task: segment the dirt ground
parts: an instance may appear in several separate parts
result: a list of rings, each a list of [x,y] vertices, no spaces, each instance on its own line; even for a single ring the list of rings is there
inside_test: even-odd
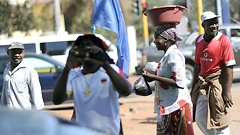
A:
[[[136,96],[134,93],[128,97],[121,97],[119,100],[120,104],[121,102],[120,108],[121,116],[123,127],[124,135],[155,135],[156,133],[156,128],[155,124],[156,120],[156,115],[153,111],[153,102],[154,96],[153,94],[149,96],[144,97],[142,96]],[[231,135],[239,135],[240,131],[239,126],[240,128],[240,97],[240,93],[238,88],[240,87],[240,83],[239,83],[233,85],[236,85],[232,91],[234,106],[232,110],[232,114],[233,120],[231,124],[230,125]],[[55,115],[69,120],[72,112],[72,110],[65,110],[61,111],[48,111]],[[195,135],[203,135],[196,125],[196,123],[193,124],[194,128]],[[128,79],[131,83],[139,77],[140,76],[132,76]]]
[[[153,93],[152,95],[144,97],[142,96],[134,96],[131,98],[120,98],[119,100],[122,104],[120,107],[121,115],[123,126],[123,130],[125,135],[155,135],[156,133],[156,124],[155,126],[156,119],[156,115],[157,114],[153,113],[153,98],[154,100]],[[201,133],[195,124],[194,122],[194,130],[196,135],[201,135]]]
[[[153,106],[154,94],[145,97],[143,96],[137,96],[133,94],[129,97],[125,98],[121,98],[120,97],[119,102],[123,104],[120,106],[121,116],[123,122],[123,126],[124,134],[127,135],[155,135],[156,133],[156,127],[155,123],[156,121],[156,115],[153,111]],[[232,92],[233,99],[234,105],[231,111],[232,117],[232,122],[229,127],[230,127],[230,129],[231,135],[239,135],[240,133],[240,116],[240,92],[239,90],[240,84],[239,82],[237,83],[233,83]],[[203,134],[197,126],[195,122],[193,123],[194,131],[195,135],[203,135]],[[132,83],[140,76],[131,76],[128,80]]]

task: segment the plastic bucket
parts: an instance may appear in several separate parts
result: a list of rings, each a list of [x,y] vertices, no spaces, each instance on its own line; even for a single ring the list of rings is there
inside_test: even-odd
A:
[[[143,13],[148,17],[148,19],[152,25],[154,27],[160,24],[167,23],[172,23],[179,24],[181,20],[182,16],[184,10],[186,10],[188,9],[183,6],[175,5],[171,5],[167,6],[158,6],[147,10]]]

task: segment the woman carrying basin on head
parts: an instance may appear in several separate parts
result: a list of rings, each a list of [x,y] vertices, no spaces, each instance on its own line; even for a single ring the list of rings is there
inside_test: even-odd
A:
[[[145,71],[142,74],[146,79],[149,82],[155,81],[156,91],[155,102],[157,106],[157,135],[173,134],[180,135],[194,135],[192,123],[192,105],[190,95],[187,86],[185,82],[185,59],[181,52],[178,49],[177,43],[183,39],[177,34],[176,28],[176,23],[162,23],[160,24],[154,25],[155,29],[154,38],[154,42],[156,46],[156,49],[160,51],[164,51],[164,55],[161,59],[156,70],[155,74],[151,74]],[[147,13],[148,18],[150,13]]]

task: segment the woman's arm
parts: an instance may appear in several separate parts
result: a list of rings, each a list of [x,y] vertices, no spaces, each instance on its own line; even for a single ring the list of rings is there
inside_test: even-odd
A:
[[[177,85],[175,80],[170,78],[163,77],[156,75],[151,74],[147,72],[143,72],[142,74],[148,82],[155,80],[163,83],[169,86],[175,87],[178,88],[183,88],[181,87],[180,87]]]

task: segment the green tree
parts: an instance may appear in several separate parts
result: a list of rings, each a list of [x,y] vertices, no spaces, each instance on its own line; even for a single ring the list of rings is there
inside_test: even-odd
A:
[[[4,0],[2,1],[0,1],[0,23],[1,21],[0,26],[0,34],[9,34],[11,30],[11,21],[8,21],[11,16],[11,11],[12,7],[9,3],[8,1]]]
[[[92,18],[94,6],[94,1],[84,0],[65,0],[61,1],[61,6],[62,14],[64,15],[65,21],[66,31],[68,31],[70,33],[76,33],[91,32],[92,22]],[[109,39],[113,42],[116,40],[117,36],[114,32],[109,31],[98,27],[96,27],[97,31],[96,32],[101,34]],[[126,20],[130,20],[130,17],[132,17],[128,15],[126,6],[121,6],[124,16],[125,22],[129,22]],[[129,1],[124,0],[120,0],[120,5],[125,4]]]
[[[29,31],[37,28],[37,26],[34,20],[35,20],[31,8],[29,1],[25,1],[23,5],[18,5],[20,4],[15,5],[11,5],[8,0],[1,0],[0,3],[0,12],[1,10],[0,19],[1,23],[0,24],[0,34],[4,34],[8,36],[10,36],[14,33],[13,32],[18,31],[25,32],[27,35]]]

